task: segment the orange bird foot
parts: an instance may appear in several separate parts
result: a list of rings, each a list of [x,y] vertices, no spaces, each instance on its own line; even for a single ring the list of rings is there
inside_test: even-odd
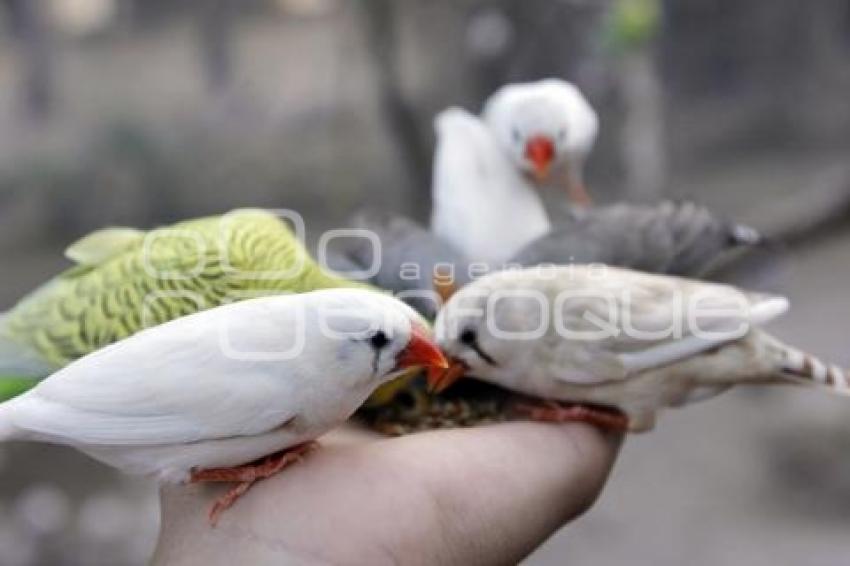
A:
[[[309,441],[270,455],[249,464],[228,468],[216,468],[193,471],[190,477],[190,483],[209,482],[237,482],[237,485],[230,489],[215,502],[210,511],[208,516],[211,526],[216,526],[221,514],[230,507],[258,481],[273,476],[289,466],[301,460],[304,456],[318,447],[318,441]]]
[[[629,420],[626,415],[616,410],[580,405],[562,405],[553,401],[545,401],[540,404],[523,403],[516,406],[515,410],[521,415],[535,421],[556,423],[577,422],[583,422],[591,424],[607,431],[623,432],[629,430]]]

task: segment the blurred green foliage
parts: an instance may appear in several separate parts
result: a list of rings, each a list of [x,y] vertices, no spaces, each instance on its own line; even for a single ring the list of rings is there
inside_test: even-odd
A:
[[[660,26],[662,9],[660,0],[615,0],[603,30],[604,43],[608,49],[615,53],[620,54],[643,47],[653,40],[659,32]]]

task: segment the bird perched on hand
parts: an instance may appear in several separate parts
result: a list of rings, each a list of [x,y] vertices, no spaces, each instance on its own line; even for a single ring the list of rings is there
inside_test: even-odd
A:
[[[583,163],[595,140],[598,124],[596,114],[575,86],[559,79],[547,79],[532,83],[507,85],[488,98],[481,118],[458,108],[450,108],[440,113],[435,120],[437,143],[434,160],[432,193],[434,204],[431,226],[435,233],[473,261],[504,262],[528,243],[550,231],[550,221],[536,189],[556,176],[563,178],[574,201],[588,202],[582,179]]]
[[[656,205],[617,205],[585,209],[564,224],[528,245],[510,260],[508,264],[532,266],[542,264],[579,263],[603,263],[654,272],[688,276],[703,276],[761,243],[761,237],[751,228],[718,218],[705,208],[691,203],[662,202]],[[365,238],[340,239],[339,256],[342,269],[365,270],[375,265],[378,271],[368,281],[393,293],[433,321],[446,294],[495,268],[480,262],[471,262],[438,237],[410,219],[387,212],[366,211],[356,215],[349,223],[351,227],[368,231],[381,242],[377,249]],[[503,390],[472,382],[439,396],[426,396],[424,383],[415,381],[403,389],[396,402],[375,404],[365,416],[381,431],[396,434],[438,427],[459,426],[510,418],[509,401]]]
[[[65,255],[77,264],[32,292],[0,317],[0,388],[5,385],[8,389],[0,399],[9,397],[76,359],[145,328],[212,307],[265,294],[296,293],[325,288],[366,287],[321,269],[285,223],[274,213],[257,209],[239,209],[223,215],[190,220],[146,232],[129,228],[107,228],[88,235],[69,247]],[[389,385],[381,390],[380,401],[392,395],[394,388]]]
[[[0,440],[27,440],[68,445],[127,473],[152,475],[163,481],[231,481],[239,483],[218,501],[209,515],[212,522],[256,481],[279,471],[304,453],[311,441],[349,417],[377,387],[412,366],[446,366],[445,360],[430,338],[417,313],[402,303],[378,292],[350,289],[330,289],[299,294],[256,298],[186,316],[144,331],[71,363],[17,398],[0,405]]]
[[[465,370],[472,376],[545,401],[521,407],[532,418],[551,421],[584,420],[606,427],[639,431],[653,428],[658,410],[711,397],[737,384],[802,383],[845,394],[850,393],[847,373],[783,343],[760,328],[787,310],[789,302],[783,297],[745,292],[734,287],[604,266],[570,266],[539,267],[498,273],[481,278],[457,292],[439,313],[435,327],[441,349],[455,362],[451,371],[431,373],[430,384],[439,391],[447,386]],[[579,404],[566,408],[557,402]]]

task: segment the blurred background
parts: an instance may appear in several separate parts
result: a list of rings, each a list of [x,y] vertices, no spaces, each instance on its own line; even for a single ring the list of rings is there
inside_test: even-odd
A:
[[[0,311],[67,265],[61,251],[75,238],[104,225],[148,226],[244,206],[292,207],[305,215],[309,239],[340,223],[358,206],[388,207],[427,220],[434,113],[451,104],[478,111],[484,98],[503,83],[556,76],[576,82],[601,114],[602,132],[589,164],[588,185],[601,202],[684,196],[781,237],[784,244],[767,259],[726,275],[734,282],[791,296],[793,311],[774,327],[779,335],[828,359],[850,366],[850,301],[846,300],[850,260],[850,0],[738,0],[428,0],[1,0],[0,22]],[[850,408],[845,401],[816,393],[739,390],[684,411],[665,413],[655,433],[630,439],[600,504],[529,557],[528,564],[773,565],[777,563],[845,566],[850,555]],[[149,556],[159,525],[155,487],[147,481],[125,478],[65,448],[17,444],[0,447],[0,565],[143,565]]]

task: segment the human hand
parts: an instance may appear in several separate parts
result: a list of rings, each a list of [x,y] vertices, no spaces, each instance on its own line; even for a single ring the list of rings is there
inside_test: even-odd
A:
[[[256,484],[235,506],[224,513],[216,529],[209,526],[206,513],[225,486],[195,485],[166,487],[162,493],[162,527],[153,564],[243,565],[324,563],[329,564],[516,564],[565,523],[577,517],[595,501],[613,464],[620,439],[583,424],[550,425],[523,421],[471,428],[434,431],[395,438],[384,437],[349,425],[320,439],[321,448],[279,474]]]

